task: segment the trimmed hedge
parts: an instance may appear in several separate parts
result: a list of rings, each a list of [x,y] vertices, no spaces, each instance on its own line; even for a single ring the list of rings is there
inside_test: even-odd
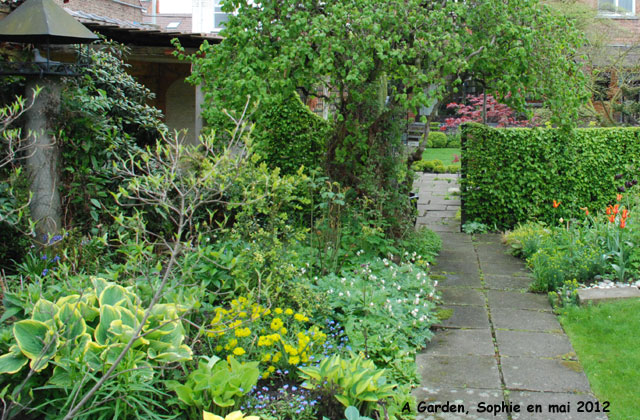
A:
[[[326,142],[331,133],[331,124],[313,113],[308,107],[303,104],[296,93],[282,102],[269,107],[257,119],[253,133],[254,150],[262,157],[269,167],[280,167],[283,174],[294,174],[303,165],[307,168],[314,168],[324,163]]]
[[[568,133],[557,129],[527,128],[496,129],[477,124],[465,124],[462,129],[463,143],[462,158],[462,193],[465,218],[504,228],[510,228],[519,223],[535,220],[556,224],[560,218],[584,217],[583,207],[588,207],[592,211],[604,209],[607,204],[614,202],[620,187],[628,190],[624,183],[633,181],[640,163],[640,128],[609,128],[579,129]],[[553,200],[561,202],[557,208],[553,207]]]

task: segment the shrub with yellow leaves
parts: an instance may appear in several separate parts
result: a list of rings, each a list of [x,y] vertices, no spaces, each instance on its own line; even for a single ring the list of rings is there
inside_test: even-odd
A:
[[[272,310],[251,302],[246,297],[239,297],[231,302],[228,308],[217,307],[207,334],[211,339],[215,354],[221,357],[235,356],[239,361],[259,361],[262,369],[262,377],[266,379],[278,369],[286,370],[290,367],[306,364],[319,358],[326,335],[317,325],[312,324],[305,314],[294,311],[290,308],[276,308]]]

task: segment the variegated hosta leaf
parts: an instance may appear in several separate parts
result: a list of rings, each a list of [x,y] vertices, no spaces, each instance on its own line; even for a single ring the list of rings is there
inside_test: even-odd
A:
[[[31,360],[30,367],[37,372],[42,370],[47,367],[49,360],[56,354],[58,342],[54,332],[49,326],[42,322],[34,320],[24,320],[15,323],[13,329],[15,339],[20,350],[23,354]]]
[[[10,352],[1,356],[0,357],[0,374],[14,374],[18,372],[28,363],[29,359],[23,355],[18,346],[15,345],[10,347]]]

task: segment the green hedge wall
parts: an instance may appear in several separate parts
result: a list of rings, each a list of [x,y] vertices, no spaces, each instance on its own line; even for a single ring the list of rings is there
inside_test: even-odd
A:
[[[313,113],[301,101],[298,95],[294,94],[281,102],[270,105],[257,119],[253,133],[253,141],[255,150],[270,167],[280,167],[284,174],[294,174],[302,164],[307,168],[314,168],[323,165],[327,138],[331,133],[331,124]]]
[[[508,228],[525,221],[536,220],[557,224],[560,218],[582,217],[585,213],[579,208],[586,207],[591,211],[603,210],[607,204],[614,202],[618,189],[637,177],[640,158],[640,128],[607,128],[579,129],[568,133],[555,129],[532,128],[496,129],[476,124],[463,125],[462,175],[462,196],[465,220],[482,222],[500,228]],[[562,202],[557,208],[553,208],[553,199]],[[617,174],[623,175],[615,180]]]

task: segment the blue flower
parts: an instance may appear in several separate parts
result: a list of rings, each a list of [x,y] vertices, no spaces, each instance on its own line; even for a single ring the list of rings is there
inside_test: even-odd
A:
[[[53,260],[51,261],[56,262],[60,261],[60,258],[57,254],[53,259]]]
[[[42,272],[41,274],[42,276],[46,276],[49,270],[45,268]]]
[[[47,260],[47,255],[45,254],[41,256],[42,261],[43,260]]]

